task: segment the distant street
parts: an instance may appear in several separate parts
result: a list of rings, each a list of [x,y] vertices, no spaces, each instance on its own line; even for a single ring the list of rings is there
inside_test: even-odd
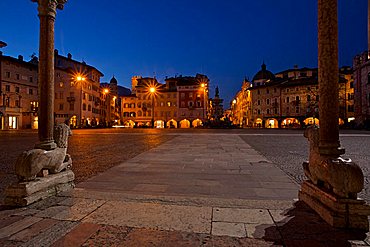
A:
[[[302,163],[308,156],[308,145],[302,130],[250,129],[225,130],[191,129],[91,129],[89,130],[73,130],[73,135],[70,139],[69,150],[73,160],[73,169],[76,175],[77,183],[85,180],[141,153],[172,139],[178,135],[185,135],[189,133],[196,133],[200,135],[223,135],[228,134],[238,136],[271,161],[296,181],[301,182],[303,178]],[[32,149],[37,140],[37,131],[2,131],[0,135],[0,181],[0,201],[3,189],[16,179],[14,172],[14,164],[17,157],[24,150]],[[370,146],[370,132],[362,131],[341,131],[341,142],[346,151],[345,157],[349,157],[361,166],[365,175],[365,192],[359,195],[370,202],[369,168],[370,164],[370,155],[368,151]]]

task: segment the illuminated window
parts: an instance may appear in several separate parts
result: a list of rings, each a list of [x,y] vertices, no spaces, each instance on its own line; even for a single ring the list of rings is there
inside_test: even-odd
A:
[[[169,107],[171,106],[171,102],[168,101],[167,104],[168,108]]]

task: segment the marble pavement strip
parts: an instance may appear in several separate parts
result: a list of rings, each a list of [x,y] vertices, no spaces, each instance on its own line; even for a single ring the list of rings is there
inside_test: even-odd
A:
[[[253,236],[257,226],[261,224],[268,226],[274,225],[274,221],[267,210],[272,209],[285,209],[292,205],[293,200],[297,197],[298,186],[285,174],[236,135],[203,135],[190,134],[179,136],[155,148],[141,154],[103,173],[77,185],[74,194],[76,201],[78,197],[104,203],[81,220],[87,223],[134,227],[141,227],[164,230],[174,230],[187,232],[204,233],[215,235],[240,237]],[[62,220],[63,217],[51,216]]]

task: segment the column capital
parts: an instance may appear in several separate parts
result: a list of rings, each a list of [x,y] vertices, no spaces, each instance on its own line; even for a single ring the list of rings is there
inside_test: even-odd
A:
[[[38,3],[38,8],[39,16],[49,16],[55,18],[56,14],[56,10],[58,9],[62,10],[64,8],[64,4],[68,1],[66,0],[32,0],[30,1]]]

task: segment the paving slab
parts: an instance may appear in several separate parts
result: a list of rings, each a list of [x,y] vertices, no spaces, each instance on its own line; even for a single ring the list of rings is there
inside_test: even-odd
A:
[[[155,203],[146,203],[124,202],[111,201],[106,203],[94,212],[87,216],[83,221],[99,224],[135,227],[145,227],[164,230],[173,230],[189,232],[204,233],[210,233],[211,227],[212,208],[208,207],[183,206],[175,205],[166,205]]]
[[[172,196],[222,198],[234,198],[264,200],[292,200],[296,198],[299,187],[283,172],[272,163],[253,149],[237,135],[205,135],[189,134],[187,135],[180,135],[161,145],[137,156],[99,175],[77,185],[77,189],[83,189],[92,193],[99,191],[100,192],[128,193],[158,196]]]

